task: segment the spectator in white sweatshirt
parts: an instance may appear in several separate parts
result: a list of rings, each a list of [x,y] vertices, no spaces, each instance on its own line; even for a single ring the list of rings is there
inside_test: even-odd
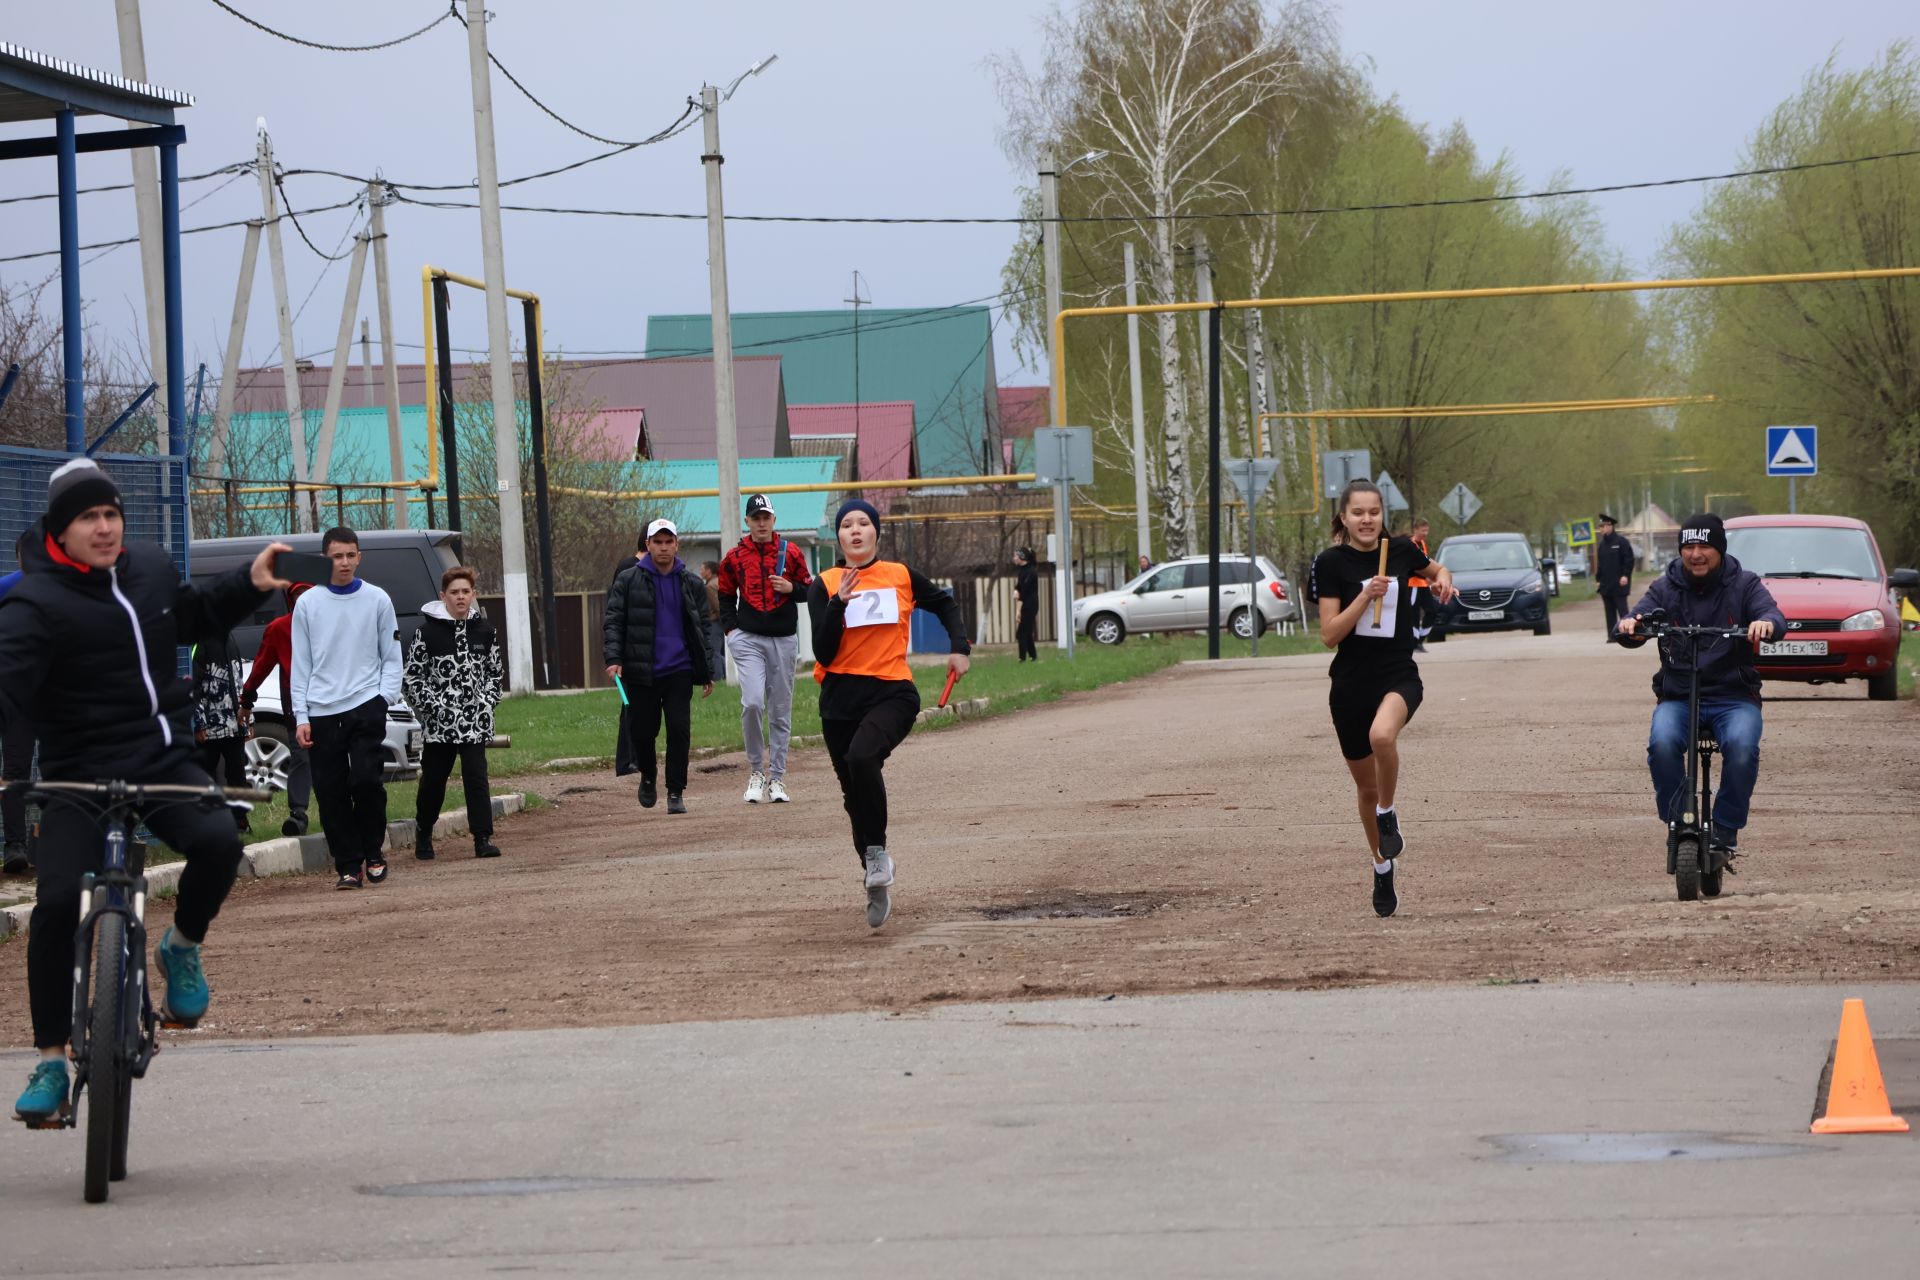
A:
[[[403,668],[396,613],[384,590],[356,577],[362,553],[354,530],[338,526],[323,534],[322,551],[332,562],[332,577],[324,589],[305,592],[293,609],[291,695],[297,742],[309,751],[315,796],[341,890],[386,880],[388,865],[382,851],[387,825],[387,800],[384,785],[384,744],[387,708],[400,698]]]

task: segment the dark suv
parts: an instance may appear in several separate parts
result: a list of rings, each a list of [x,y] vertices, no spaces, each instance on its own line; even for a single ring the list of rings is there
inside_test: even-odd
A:
[[[1435,559],[1450,570],[1458,595],[1446,605],[1434,604],[1431,640],[1442,640],[1450,633],[1530,628],[1535,635],[1548,635],[1551,629],[1544,575],[1527,537],[1517,532],[1450,536],[1440,546]]]
[[[421,605],[438,598],[441,573],[456,563],[452,542],[457,535],[446,531],[366,531],[359,534],[362,557],[359,576],[385,590],[394,605],[404,651],[421,624]],[[248,741],[249,776],[256,786],[282,790],[293,728],[288,709],[281,707],[277,679],[269,679],[259,690],[254,737]],[[270,542],[281,541],[302,552],[320,552],[320,533],[197,540],[191,546],[191,574],[196,583],[249,563]],[[389,707],[385,744],[385,773],[389,781],[416,777],[422,754],[422,733],[416,716],[401,702]],[[250,666],[268,622],[286,612],[284,594],[276,591],[233,634],[235,652]]]

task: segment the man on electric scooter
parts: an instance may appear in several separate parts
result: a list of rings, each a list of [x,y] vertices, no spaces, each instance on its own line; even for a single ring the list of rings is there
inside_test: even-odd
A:
[[[1701,728],[1717,740],[1723,761],[1720,788],[1714,799],[1710,845],[1717,866],[1738,853],[1737,836],[1745,824],[1757,775],[1762,723],[1760,683],[1755,664],[1758,644],[1785,629],[1784,617],[1763,581],[1726,554],[1727,541],[1722,517],[1708,513],[1687,518],[1680,532],[1679,555],[1617,626],[1621,645],[1637,649],[1648,637],[1637,635],[1642,617],[1660,610],[1674,626],[1746,627],[1745,643],[1733,638],[1704,639],[1698,650]],[[1689,681],[1685,648],[1661,644],[1661,667],[1652,680],[1657,703],[1651,722],[1648,760],[1661,819],[1676,822],[1685,808]]]

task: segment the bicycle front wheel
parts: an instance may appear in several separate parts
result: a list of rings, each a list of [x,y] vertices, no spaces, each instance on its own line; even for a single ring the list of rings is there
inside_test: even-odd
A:
[[[126,978],[129,961],[126,944],[128,922],[124,916],[109,911],[96,919],[92,1001],[88,1017],[88,1111],[84,1195],[88,1204],[106,1201],[116,1155],[124,1177],[123,1094],[130,1108],[130,1085],[124,1051]]]

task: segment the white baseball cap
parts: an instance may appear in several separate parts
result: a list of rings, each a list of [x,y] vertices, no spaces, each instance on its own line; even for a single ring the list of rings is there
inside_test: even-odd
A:
[[[658,533],[663,531],[678,537],[677,528],[673,521],[663,518],[659,518],[650,522],[646,531],[648,541]]]

